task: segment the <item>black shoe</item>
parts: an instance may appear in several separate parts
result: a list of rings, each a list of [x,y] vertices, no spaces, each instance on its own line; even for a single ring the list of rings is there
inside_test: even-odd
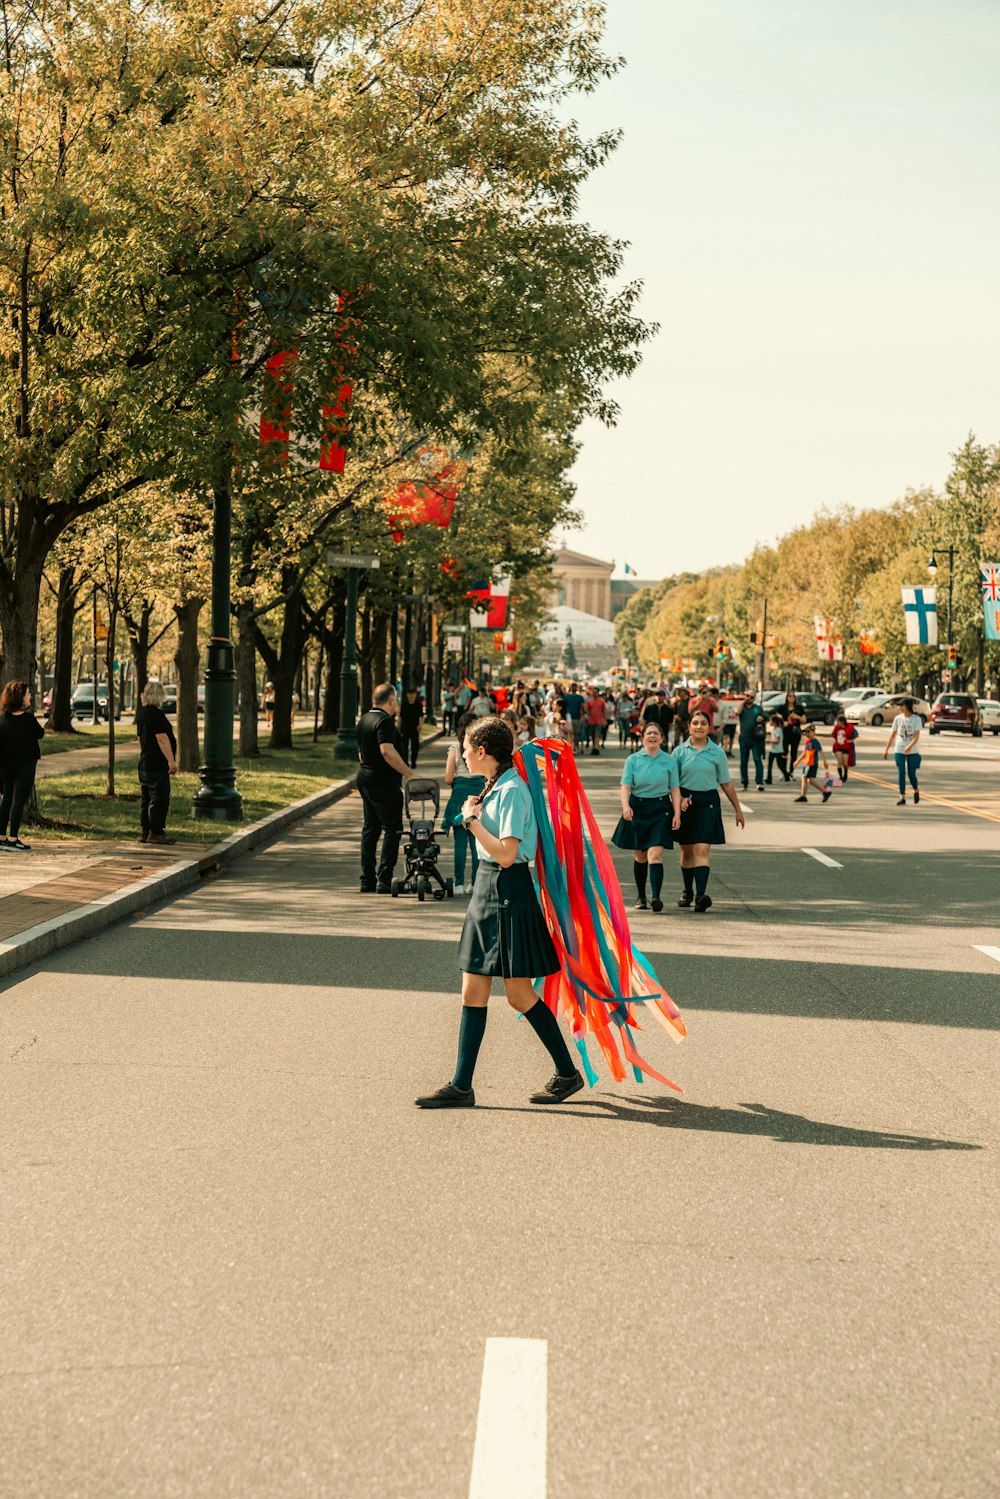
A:
[[[759,783],[757,786],[757,792],[764,792],[765,788],[763,783]]]
[[[364,894],[375,893],[375,886],[362,883],[359,887],[359,893]]]
[[[644,897],[640,897],[636,901],[633,908],[635,910],[648,910],[648,903]]]
[[[825,804],[830,798],[833,793],[829,790],[823,790],[821,801]]]
[[[920,799],[920,795],[919,790],[914,790],[913,799],[914,805],[919,804]]]
[[[662,912],[664,903],[658,896],[651,901],[651,908],[653,912]]]
[[[677,902],[678,908],[688,908],[692,906],[694,899],[693,892],[685,890]]]
[[[801,795],[793,799],[797,802],[805,803],[808,799],[805,795]]]
[[[163,833],[158,834],[151,832],[148,837],[147,842],[151,844],[163,846],[171,846],[175,844],[176,840],[168,837]]]
[[[906,805],[906,800],[905,796],[899,798],[896,804],[897,806],[901,806]]]
[[[18,837],[8,840],[7,845],[8,849],[19,852],[24,851],[30,851],[31,846],[25,843]]]
[[[544,1089],[531,1095],[529,1101],[533,1103],[542,1104],[557,1103],[563,1101],[584,1088],[584,1080],[579,1070],[575,1070],[571,1075],[567,1076],[554,1075]]]
[[[138,841],[142,844],[145,844],[148,840],[149,835],[147,830],[141,833]]]
[[[463,1090],[450,1083],[431,1094],[419,1097],[415,1101],[417,1106],[423,1108],[447,1108],[470,1107],[475,1106],[475,1095],[473,1089]]]
[[[712,900],[710,896],[706,894],[698,897],[695,901],[694,908],[696,912],[706,912],[712,905]]]
[[[381,895],[392,895],[391,884],[377,884],[374,893]]]

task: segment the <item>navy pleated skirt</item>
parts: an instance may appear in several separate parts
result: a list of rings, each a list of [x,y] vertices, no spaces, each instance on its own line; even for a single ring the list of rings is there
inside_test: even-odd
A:
[[[537,978],[559,971],[559,960],[540,907],[529,864],[519,862],[505,869],[481,858],[460,941],[458,964],[460,971],[495,976]]]
[[[682,845],[701,843],[712,844],[724,844],[726,840],[722,815],[720,796],[718,790],[698,791],[689,791],[681,787],[682,800],[692,799],[687,811],[682,811],[680,828],[675,840]]]
[[[621,849],[644,851],[656,846],[673,847],[673,837],[671,826],[674,812],[670,795],[653,798],[641,798],[631,793],[629,801],[634,816],[630,822],[621,817],[612,835],[612,843]]]

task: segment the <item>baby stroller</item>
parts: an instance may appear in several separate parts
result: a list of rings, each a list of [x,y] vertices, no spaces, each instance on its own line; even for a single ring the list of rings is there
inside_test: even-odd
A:
[[[424,901],[429,892],[437,901],[454,895],[454,883],[451,877],[443,878],[437,866],[440,848],[435,835],[437,831],[435,824],[440,810],[440,792],[438,783],[435,779],[414,777],[407,781],[405,787],[405,815],[409,826],[404,852],[406,863],[404,878],[393,880],[391,890],[392,897],[415,893],[419,901]],[[419,814],[414,817],[411,806],[419,802]],[[427,811],[428,802],[433,807],[432,815],[428,818]]]

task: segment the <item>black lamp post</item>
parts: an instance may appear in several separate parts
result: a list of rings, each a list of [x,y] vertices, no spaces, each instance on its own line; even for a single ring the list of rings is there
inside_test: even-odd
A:
[[[957,548],[950,546],[946,549],[939,546],[932,546],[932,551],[927,564],[928,571],[933,579],[937,576],[938,566],[936,555],[937,550],[947,551],[949,572],[948,581],[947,645],[950,652],[954,643],[952,639],[953,615],[953,596],[954,558]]]
[[[231,490],[227,479],[216,485],[213,500],[213,523],[211,637],[208,645],[205,680],[204,741],[203,763],[199,769],[200,785],[193,798],[192,810],[194,818],[218,821],[241,821],[243,816],[242,798],[235,785],[236,774],[233,753],[233,731],[236,691],[233,644],[230,636],[231,598],[230,556],[231,552]]]

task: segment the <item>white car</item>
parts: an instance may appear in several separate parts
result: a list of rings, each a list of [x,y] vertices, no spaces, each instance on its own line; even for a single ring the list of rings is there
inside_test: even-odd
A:
[[[884,690],[880,688],[868,687],[856,687],[831,693],[831,698],[845,709],[852,705],[878,697],[885,696]]]
[[[910,697],[914,704],[914,712],[920,719],[922,725],[926,725],[930,714],[930,703],[909,694],[900,693],[886,694],[882,693],[873,698],[860,702],[848,703],[844,709],[848,722],[875,727],[890,724],[897,714],[901,711],[900,706],[904,699]]]
[[[981,712],[983,728],[984,732],[991,731],[995,736],[1000,735],[1000,702],[989,699],[976,699]]]

